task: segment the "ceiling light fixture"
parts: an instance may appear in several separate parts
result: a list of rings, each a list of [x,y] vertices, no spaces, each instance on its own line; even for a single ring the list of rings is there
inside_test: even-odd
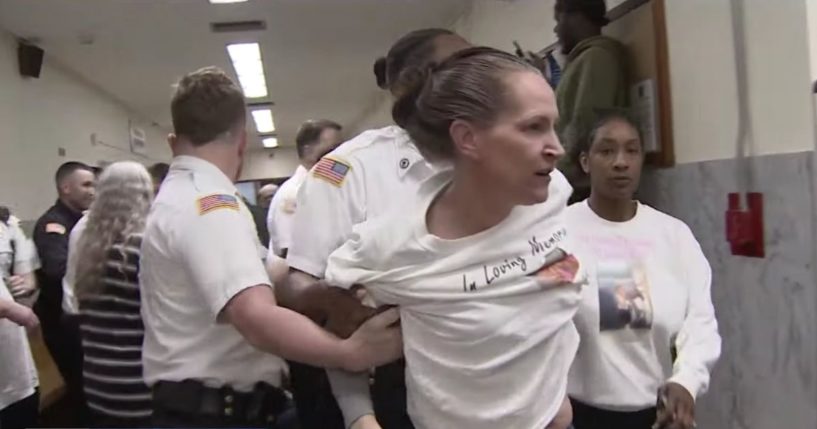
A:
[[[274,148],[278,147],[278,141],[277,137],[266,137],[262,139],[262,145],[266,148]]]
[[[258,43],[240,43],[227,45],[227,50],[245,96],[248,98],[255,98],[266,97],[268,94],[260,51],[260,47]]]
[[[258,133],[271,133],[275,131],[275,127],[272,113],[270,109],[260,109],[256,110],[252,110],[251,113],[257,129]]]
[[[208,1],[212,4],[223,4],[236,3],[245,2],[249,0],[210,0]]]

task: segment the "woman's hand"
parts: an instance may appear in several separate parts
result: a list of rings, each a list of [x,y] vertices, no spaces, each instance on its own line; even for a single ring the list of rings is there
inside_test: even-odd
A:
[[[24,275],[14,275],[8,278],[7,285],[12,296],[16,299],[28,296],[36,290],[36,283],[32,274],[28,274]]]
[[[33,311],[29,308],[13,301],[0,300],[0,319],[7,319],[30,330],[36,328],[39,324],[39,320]]]
[[[684,387],[676,383],[670,382],[659,388],[657,418],[654,429],[691,429],[696,427],[694,410],[695,404],[694,398]]]

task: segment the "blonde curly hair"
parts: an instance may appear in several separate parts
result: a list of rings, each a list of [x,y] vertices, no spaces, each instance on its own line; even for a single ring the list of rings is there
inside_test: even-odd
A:
[[[134,234],[142,234],[153,197],[153,185],[151,177],[145,167],[138,163],[130,161],[113,163],[104,169],[97,185],[96,197],[87,214],[86,228],[78,243],[78,262],[76,280],[76,294],[80,299],[99,292],[103,285],[101,279],[105,272],[109,252],[114,245],[126,243]]]

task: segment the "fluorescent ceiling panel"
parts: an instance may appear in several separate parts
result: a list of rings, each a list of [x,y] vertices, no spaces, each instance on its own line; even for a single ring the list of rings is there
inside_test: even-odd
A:
[[[251,113],[257,129],[258,133],[271,133],[275,131],[275,127],[272,113],[270,109],[260,109],[256,110],[252,110]]]
[[[248,98],[255,98],[266,97],[268,94],[264,74],[263,64],[261,58],[259,43],[241,43],[228,45],[227,50],[245,96]]]

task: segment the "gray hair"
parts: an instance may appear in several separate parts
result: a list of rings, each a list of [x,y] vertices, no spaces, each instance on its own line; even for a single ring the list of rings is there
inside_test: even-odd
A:
[[[133,234],[142,234],[153,197],[153,183],[150,175],[145,167],[136,162],[127,161],[114,163],[104,169],[98,182],[96,197],[87,215],[87,224],[78,244],[78,259],[76,289],[78,299],[100,292],[102,286],[101,279],[105,272],[109,252],[114,245],[127,242]]]

